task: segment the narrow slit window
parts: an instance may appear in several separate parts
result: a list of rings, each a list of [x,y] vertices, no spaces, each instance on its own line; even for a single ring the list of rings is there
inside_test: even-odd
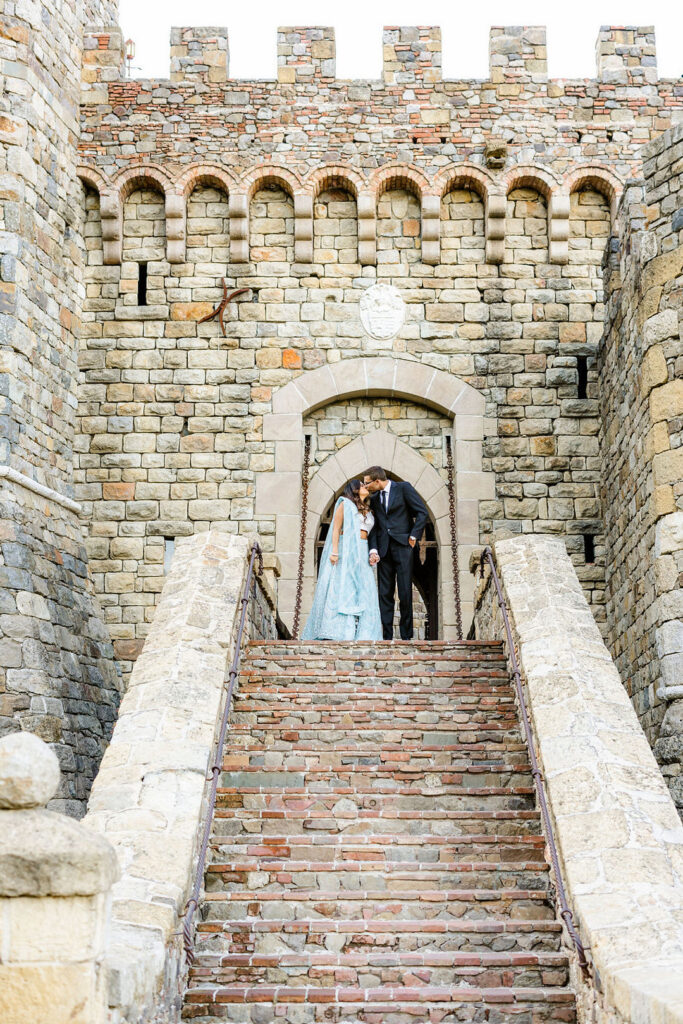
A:
[[[593,564],[595,561],[595,540],[593,534],[583,534],[585,563],[588,564]]]
[[[148,267],[147,263],[140,263],[139,266],[138,289],[138,305],[142,306],[147,305],[147,291],[148,271]]]
[[[164,574],[167,575],[170,569],[175,547],[175,537],[164,537]]]
[[[587,398],[587,388],[588,378],[587,357],[585,356],[577,356],[577,370],[578,376],[577,395],[579,399],[583,399]]]

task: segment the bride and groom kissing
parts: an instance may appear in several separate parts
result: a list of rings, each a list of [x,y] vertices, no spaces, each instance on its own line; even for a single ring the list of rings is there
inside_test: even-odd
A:
[[[302,640],[373,641],[393,639],[394,597],[397,587],[400,607],[400,635],[402,640],[411,640],[413,636],[412,583],[413,549],[421,538],[428,520],[427,509],[414,487],[408,482],[390,481],[382,467],[374,466],[367,470],[363,479],[350,480],[336,503],[330,528],[324,545],[312,608],[302,634]],[[377,584],[372,570],[377,565]]]

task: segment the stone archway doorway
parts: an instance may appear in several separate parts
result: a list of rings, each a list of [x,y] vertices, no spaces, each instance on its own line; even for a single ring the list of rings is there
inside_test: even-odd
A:
[[[369,465],[380,463],[392,479],[409,480],[425,502],[429,513],[436,553],[429,561],[430,568],[436,563],[436,581],[429,590],[429,598],[436,613],[436,624],[430,627],[435,634],[434,639],[454,636],[455,612],[450,534],[448,524],[448,490],[446,482],[422,456],[398,437],[383,429],[377,429],[357,438],[326,459],[311,478],[309,488],[309,512],[307,524],[303,587],[302,624],[311,606],[317,573],[317,544],[325,518],[348,480],[362,475]],[[426,571],[416,573],[418,589],[424,591],[428,581]]]
[[[282,568],[278,588],[278,611],[284,623],[291,627],[296,596],[299,540],[301,524],[300,505],[304,431],[303,417],[329,403],[359,396],[383,396],[415,401],[452,418],[458,529],[458,545],[463,624],[466,633],[473,611],[473,583],[468,568],[470,554],[479,543],[479,502],[495,498],[495,475],[482,468],[485,399],[481,392],[453,375],[413,359],[396,356],[369,356],[344,359],[304,373],[274,393],[271,412],[263,417],[263,440],[273,443],[274,469],[255,474],[255,512],[257,520],[274,521],[276,550]],[[426,485],[439,505],[432,509],[440,548],[441,637],[448,640],[456,636],[450,552],[446,557],[445,544],[450,548],[446,486],[434,469],[422,459],[419,467],[408,473],[396,469],[397,475],[414,482],[424,469]],[[333,464],[332,457],[324,462],[311,480],[312,492],[318,485],[321,505],[317,512],[318,517],[324,512],[337,485],[374,462],[388,463],[375,451],[369,461],[366,454],[339,476],[336,486],[325,480],[327,468]],[[310,605],[315,534],[308,527],[306,539],[306,573],[309,590],[309,604],[304,591],[303,614]],[[361,438],[342,448],[335,459],[344,459]],[[417,488],[430,506],[425,491]],[[402,443],[392,437],[388,443]],[[406,445],[412,456],[420,457]],[[450,575],[450,587],[444,584]]]
[[[437,640],[439,636],[440,622],[439,577],[439,550],[433,518],[431,514],[422,542],[414,549],[413,562],[413,596],[415,639]],[[330,526],[336,502],[346,486],[347,480],[338,489],[320,519],[315,542],[314,567],[314,574],[317,579],[322,551]],[[398,637],[398,599],[396,599],[396,608],[394,626],[394,635]],[[402,479],[388,470],[389,477],[393,480]]]

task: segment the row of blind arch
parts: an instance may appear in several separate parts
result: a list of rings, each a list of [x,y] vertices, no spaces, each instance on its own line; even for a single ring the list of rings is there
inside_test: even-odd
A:
[[[117,265],[122,260],[123,210],[126,199],[136,188],[151,187],[163,194],[165,203],[167,259],[171,263],[185,262],[187,199],[198,185],[216,186],[227,194],[229,209],[230,263],[249,263],[249,209],[251,200],[260,188],[275,183],[292,197],[294,212],[294,262],[307,265],[313,261],[313,204],[322,191],[331,187],[343,188],[356,199],[358,222],[358,258],[361,265],[374,265],[377,260],[376,210],[378,201],[386,191],[402,187],[416,196],[421,208],[422,262],[433,265],[440,263],[441,199],[455,188],[470,188],[483,200],[487,263],[503,263],[507,197],[514,188],[529,187],[540,193],[547,201],[549,257],[551,263],[567,263],[568,255],[570,193],[589,187],[601,192],[609,202],[613,220],[624,185],[612,169],[596,165],[581,165],[561,176],[546,168],[518,164],[497,178],[482,167],[466,163],[449,165],[430,178],[420,169],[404,164],[388,165],[365,177],[354,168],[337,165],[319,167],[303,178],[288,168],[274,164],[260,165],[239,176],[218,164],[193,164],[175,176],[154,163],[123,169],[109,180],[96,168],[82,165],[77,172],[83,183],[99,192],[104,264]]]

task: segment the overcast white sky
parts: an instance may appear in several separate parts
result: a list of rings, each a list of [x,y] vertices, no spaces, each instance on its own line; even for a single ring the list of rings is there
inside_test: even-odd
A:
[[[223,25],[228,27],[231,78],[276,78],[276,30],[279,25],[332,25],[336,28],[338,78],[380,77],[381,69],[381,31],[383,24],[434,24],[442,27],[444,76],[450,78],[486,78],[488,63],[488,30],[491,25],[535,24],[547,26],[549,70],[552,77],[592,77],[594,73],[594,46],[600,24],[654,24],[656,28],[660,77],[675,78],[683,74],[683,3],[679,0],[571,0],[567,2],[492,0],[486,2],[450,0],[343,0],[334,4],[320,0],[124,0],[120,0],[121,21],[125,37],[132,37],[136,42],[135,77],[168,77],[169,60],[169,35],[171,25]]]

